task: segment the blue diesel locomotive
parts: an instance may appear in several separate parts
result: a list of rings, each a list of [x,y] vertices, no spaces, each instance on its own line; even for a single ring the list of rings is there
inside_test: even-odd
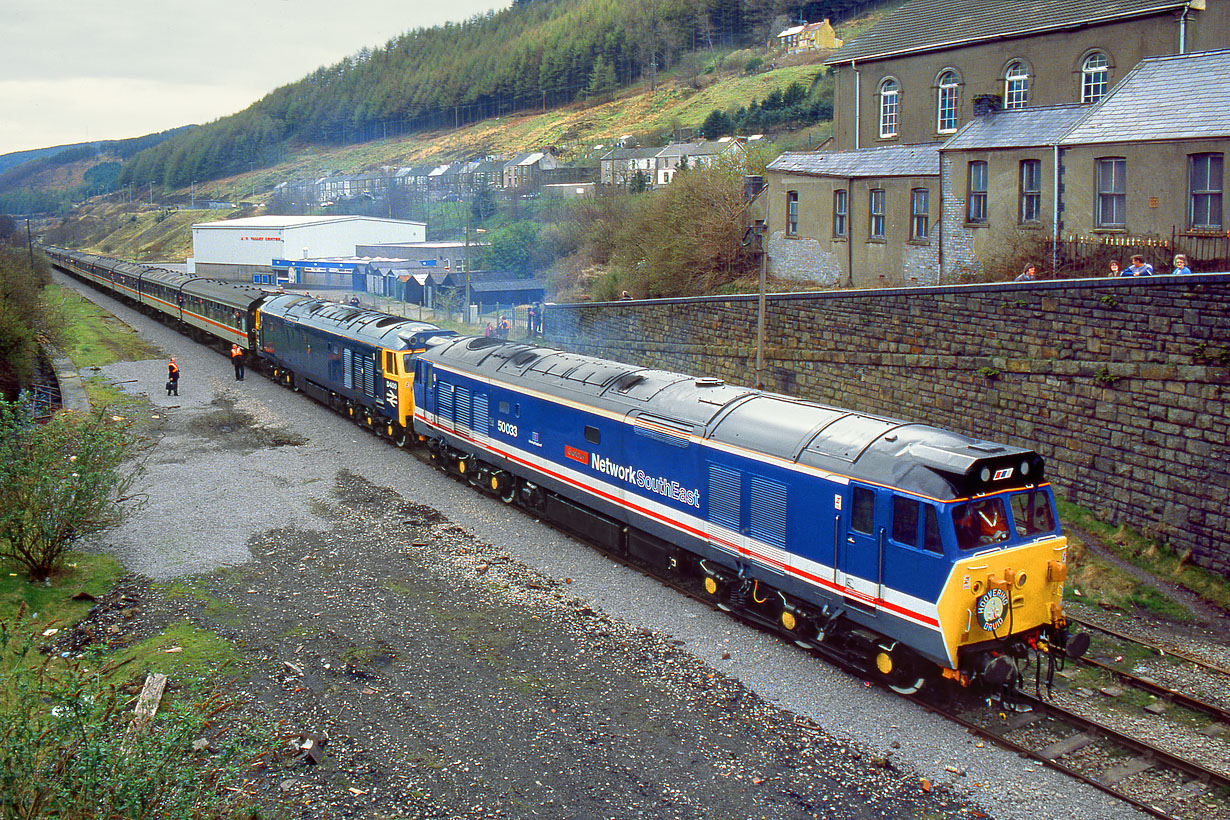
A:
[[[287,295],[51,247],[54,263],[106,291],[168,317],[199,338],[240,343],[282,384],[311,396],[402,446],[417,437],[439,466],[502,498],[656,570],[697,579],[718,604],[880,675],[896,690],[911,693],[938,675],[968,685],[1011,688],[1019,682],[1021,662],[1032,658],[1052,664],[1085,651],[1087,635],[1069,637],[1061,603],[1068,558],[1041,456],[1029,450],[972,439],[933,427],[854,412],[724,383],[490,338],[458,337],[433,325],[294,294]]]
[[[494,339],[458,337],[427,350],[416,361],[414,427],[440,464],[486,490],[583,534],[607,550],[636,558],[662,570],[696,575],[720,605],[773,624],[802,643],[840,652],[904,692],[916,691],[936,672],[964,684],[1000,687],[1017,681],[1019,661],[1040,653],[1053,663],[1064,654],[1068,636],[1061,604],[1067,555],[1042,457],[1032,451],[973,439],[929,426],[863,414],[724,383]]]

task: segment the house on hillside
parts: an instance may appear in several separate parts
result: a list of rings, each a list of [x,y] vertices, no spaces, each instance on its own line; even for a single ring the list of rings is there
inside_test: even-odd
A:
[[[1081,0],[1045,0],[1025,5],[976,0],[910,0],[828,58],[835,75],[834,156],[787,154],[769,165],[766,191],[754,207],[769,223],[770,266],[778,253],[783,267],[820,280],[831,277],[839,251],[844,250],[847,281],[857,285],[928,283],[963,273],[978,275],[1019,251],[1034,254],[1045,243],[1074,232],[1121,239],[1217,223],[1226,140],[1217,98],[1225,98],[1224,48],[1230,45],[1230,4],[1183,0],[1125,0],[1096,8]],[[903,175],[883,175],[882,168],[895,167],[901,150],[934,152],[934,166],[911,165]],[[865,246],[838,248],[841,223]],[[800,241],[814,243],[815,257],[798,252]],[[919,265],[929,247],[938,253],[934,264]],[[884,224],[883,239],[859,229]],[[853,181],[842,195],[833,180]],[[896,254],[894,233],[909,246]]]
[[[600,158],[599,163],[601,185],[627,187],[632,184],[638,171],[642,174],[647,186],[652,185],[656,176],[657,166],[657,156],[661,149],[655,148],[635,148],[615,147]]]
[[[714,162],[721,160],[737,163],[742,168],[746,163],[747,151],[740,140],[728,137],[717,140],[704,140],[692,143],[674,143],[663,148],[656,154],[654,185],[661,186],[669,184],[676,172],[682,167],[692,168],[711,167]]]
[[[842,40],[836,37],[835,32],[829,20],[825,19],[822,23],[803,24],[790,27],[778,34],[777,38],[779,46],[785,49],[788,55],[820,50],[833,50],[842,46]]]
[[[519,155],[508,161],[503,168],[503,189],[510,191],[522,191],[536,188],[540,182],[540,177],[545,170],[557,168],[560,164],[553,153],[549,150],[532,152]]]
[[[933,234],[940,203],[929,193],[937,187],[940,143],[829,153],[784,153],[768,165],[768,185],[757,199],[758,215],[768,226],[769,273],[785,278],[806,279],[823,285],[884,286],[906,284],[933,284],[939,281],[939,244]]]
[[[1230,47],[1230,3],[1217,0],[1121,0],[1107,5],[1080,0],[1040,0],[1030,3],[1005,3],[998,0],[909,0],[867,32],[834,52],[825,62],[834,71],[834,147],[839,151],[880,145],[921,143],[947,138],[973,117],[975,99],[996,96],[1004,109],[1072,103],[1095,104],[1144,57]]]

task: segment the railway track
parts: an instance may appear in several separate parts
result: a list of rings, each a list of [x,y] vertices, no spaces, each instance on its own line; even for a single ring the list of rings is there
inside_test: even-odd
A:
[[[1230,669],[1220,665],[1208,662],[1181,650],[1163,647],[1151,642],[1130,635],[1102,624],[1070,616],[1069,621],[1091,630],[1095,630],[1110,636],[1142,646],[1154,652],[1160,656],[1169,656],[1179,658],[1200,667],[1225,676],[1230,677]]]
[[[962,713],[916,696],[906,696],[910,701],[949,720],[986,739],[1100,789],[1153,816],[1173,820],[1230,820],[1230,776],[1117,730],[1041,699],[1025,697],[1029,712],[1015,713],[982,710],[979,714]],[[745,612],[732,612],[742,620],[786,638],[830,662],[866,678],[864,670],[817,641],[801,641],[770,620]],[[701,590],[700,585],[683,582],[625,556],[602,550],[612,560],[645,572],[672,589],[715,609],[730,611]],[[415,456],[430,462],[425,450],[414,449]],[[1175,690],[1167,689],[1159,696],[1174,700]],[[1142,789],[1140,781],[1150,779],[1158,785]],[[1230,674],[1222,668],[1200,664],[1220,674]],[[1107,631],[1098,624],[1086,624],[1089,628]],[[1227,723],[1223,709],[1216,719]]]
[[[1051,702],[1025,695],[1020,702],[1028,711],[1012,713],[994,710],[963,711],[912,695],[909,700],[964,727],[967,731],[1103,791],[1152,816],[1169,820],[1197,817],[1210,819],[1230,816],[1230,777],[1198,762],[1175,754]]]

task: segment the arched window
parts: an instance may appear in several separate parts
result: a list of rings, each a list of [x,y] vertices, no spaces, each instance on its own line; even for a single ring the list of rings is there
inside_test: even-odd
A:
[[[897,81],[890,78],[883,81],[880,86],[880,138],[889,138],[897,136],[898,130],[898,101],[899,87]]]
[[[1096,52],[1087,56],[1082,64],[1082,82],[1081,99],[1082,103],[1096,103],[1105,96],[1108,88],[1109,64],[1106,55],[1100,52]]]
[[[1006,109],[1017,109],[1026,107],[1028,101],[1029,81],[1029,71],[1023,62],[1013,62],[1008,67],[1005,73],[1005,92],[1004,97]]]
[[[960,88],[956,73],[952,71],[945,71],[939,76],[937,95],[937,132],[942,133],[957,131],[959,122]]]

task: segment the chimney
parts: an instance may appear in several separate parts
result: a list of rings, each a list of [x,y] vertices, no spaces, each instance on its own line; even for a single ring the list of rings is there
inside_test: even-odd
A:
[[[973,99],[973,112],[975,116],[982,116],[995,113],[1002,109],[1002,96],[995,94],[976,95]]]

